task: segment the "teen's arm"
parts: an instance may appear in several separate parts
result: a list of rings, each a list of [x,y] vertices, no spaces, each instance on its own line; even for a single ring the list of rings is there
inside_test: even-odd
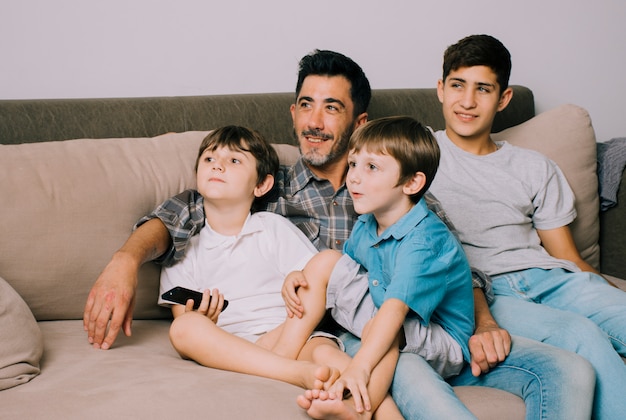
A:
[[[585,261],[580,254],[575,244],[571,231],[568,226],[563,226],[558,228],[547,230],[537,230],[538,234],[543,246],[550,255],[556,258],[568,260],[574,262],[581,271],[590,272],[601,275],[601,273]],[[616,287],[618,286],[603,277],[610,285]]]
[[[151,219],[136,229],[121,248],[115,253],[96,281],[89,294],[84,311],[84,328],[87,332],[89,342],[96,348],[107,349],[111,347],[121,328],[127,336],[131,336],[131,327],[137,281],[137,276],[139,268],[143,263],[157,258],[169,248],[171,241],[170,235],[164,224],[158,219]]]
[[[469,347],[471,355],[471,368],[473,376],[478,376],[482,373],[486,373],[500,362],[504,361],[510,352],[511,344],[511,337],[507,330],[500,328],[491,313],[486,298],[481,288],[474,288],[475,328],[474,334],[469,340]]]
[[[599,272],[588,264],[581,256],[577,249],[571,232],[568,226],[563,226],[558,228],[547,230],[537,230],[538,234],[543,246],[550,255],[556,258],[568,260],[573,262],[583,271],[593,272],[599,274]]]

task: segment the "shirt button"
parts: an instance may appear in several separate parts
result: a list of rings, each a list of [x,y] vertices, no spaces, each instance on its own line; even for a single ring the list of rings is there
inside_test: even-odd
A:
[[[335,245],[340,246],[341,244],[341,240],[335,240]]]
[[[334,201],[332,202],[333,206],[338,206],[338,205],[337,201]]]
[[[373,280],[372,283],[372,285],[376,287],[377,286],[379,285],[379,281],[377,280]]]

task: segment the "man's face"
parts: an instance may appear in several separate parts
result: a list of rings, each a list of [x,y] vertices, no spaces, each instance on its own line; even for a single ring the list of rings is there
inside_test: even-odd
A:
[[[290,107],[295,131],[303,158],[306,163],[314,167],[322,167],[346,158],[349,138],[356,126],[366,120],[367,114],[354,118],[354,106],[350,94],[351,84],[344,76],[324,76],[312,75],[305,78],[300,92],[295,104]]]
[[[446,131],[451,140],[461,139],[468,140],[489,138],[493,121],[497,112],[505,108],[510,98],[510,88],[501,94],[501,89],[497,81],[497,77],[491,68],[484,66],[474,66],[470,67],[463,67],[450,72],[445,81],[439,80],[438,85],[438,96],[443,105],[443,112],[446,124]]]

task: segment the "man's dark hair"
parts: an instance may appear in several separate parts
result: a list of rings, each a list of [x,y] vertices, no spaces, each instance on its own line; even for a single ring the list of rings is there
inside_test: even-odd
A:
[[[506,47],[497,39],[489,35],[471,35],[462,39],[455,44],[448,47],[444,53],[443,68],[443,77],[444,83],[449,73],[465,67],[484,66],[491,68],[496,75],[497,81],[500,87],[501,94],[508,87],[512,64],[510,54]]]
[[[351,86],[350,94],[354,105],[354,117],[367,111],[371,97],[371,88],[368,80],[365,74],[359,65],[351,59],[342,54],[327,50],[316,50],[301,59],[299,65],[298,79],[296,87],[296,101],[306,77],[311,75],[322,76],[343,76],[350,82]]]

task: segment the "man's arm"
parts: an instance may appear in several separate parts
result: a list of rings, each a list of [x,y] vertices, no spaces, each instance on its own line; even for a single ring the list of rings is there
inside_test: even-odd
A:
[[[96,281],[89,294],[84,311],[84,328],[88,335],[88,340],[96,348],[109,349],[112,345],[122,327],[127,336],[131,336],[131,327],[137,281],[137,276],[139,268],[143,263],[155,259],[161,255],[170,247],[171,241],[170,235],[167,229],[160,219],[154,218],[139,226],[131,235],[125,243],[113,256]]]
[[[84,327],[88,334],[89,341],[97,348],[109,349],[114,341],[122,327],[126,335],[130,335],[138,270],[143,263],[159,258],[159,263],[168,266],[182,259],[190,238],[197,233],[204,223],[204,214],[202,196],[194,190],[186,190],[162,203],[149,215],[143,218],[137,223],[136,228],[124,245],[114,255],[96,281],[88,297],[84,313]]]
[[[486,298],[481,288],[474,288],[475,326],[474,334],[469,340],[469,347],[471,355],[471,367],[473,376],[478,376],[482,373],[486,373],[500,362],[504,361],[510,352],[511,344],[511,337],[507,330],[500,328],[491,313]]]

